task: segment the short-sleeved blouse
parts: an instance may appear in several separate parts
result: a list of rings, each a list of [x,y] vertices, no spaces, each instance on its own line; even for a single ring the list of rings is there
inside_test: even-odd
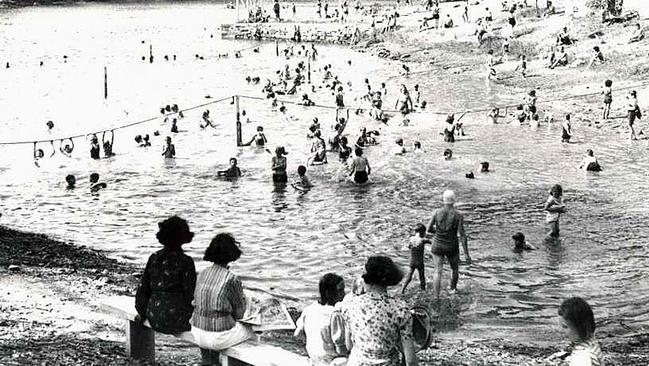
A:
[[[386,292],[370,291],[365,294],[353,297],[342,309],[346,325],[349,329],[353,346],[346,366],[402,366],[401,358],[402,340],[412,340],[412,318],[405,301],[391,297]]]

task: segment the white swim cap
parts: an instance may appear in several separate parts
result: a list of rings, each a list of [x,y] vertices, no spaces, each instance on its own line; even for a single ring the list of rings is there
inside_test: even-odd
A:
[[[446,190],[445,192],[444,190],[442,197],[444,205],[445,204],[454,204],[456,199],[454,191],[450,190]]]

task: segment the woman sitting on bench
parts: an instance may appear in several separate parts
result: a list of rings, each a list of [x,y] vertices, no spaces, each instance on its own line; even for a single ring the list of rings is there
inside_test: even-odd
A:
[[[229,263],[236,261],[242,253],[232,234],[220,233],[212,240],[203,257],[205,261],[214,262],[211,266],[199,273],[194,296],[194,311],[191,321],[192,331],[196,344],[201,348],[202,365],[219,365],[218,351],[229,348],[245,341],[254,335],[251,328],[237,321],[243,318],[246,308],[246,303],[241,280],[228,269]]]
[[[156,236],[159,242],[163,245],[163,249],[152,254],[149,258],[136,294],[136,309],[138,313],[135,321],[142,322],[148,318],[151,328],[159,332],[169,334],[178,334],[191,330],[189,321],[193,311],[192,303],[196,281],[196,271],[192,258],[182,252],[181,246],[192,241],[194,235],[189,229],[187,222],[183,219],[176,216],[172,216],[158,224],[159,230]]]

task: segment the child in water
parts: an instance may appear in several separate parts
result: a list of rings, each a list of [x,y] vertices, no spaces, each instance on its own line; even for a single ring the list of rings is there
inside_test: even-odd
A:
[[[90,176],[90,191],[92,192],[96,192],[107,187],[106,183],[100,182],[99,181],[99,174],[97,173],[92,173]]]
[[[297,170],[298,176],[298,180],[292,183],[293,187],[305,189],[308,189],[314,186],[312,184],[306,175],[306,171],[307,171],[306,167],[302,165],[300,165]]]
[[[71,157],[71,154],[74,149],[74,143],[72,139],[73,138],[69,138],[70,144],[65,144],[65,146],[63,146],[63,140],[60,140],[60,145],[59,149],[62,154],[68,157]]]
[[[167,159],[175,158],[175,147],[173,143],[172,145],[172,141],[171,137],[167,136],[166,139],[166,144],[164,149],[162,155]]]
[[[612,83],[614,83],[610,80],[606,80],[604,90],[603,89],[602,93],[604,96],[604,104],[603,119],[608,119],[609,117],[612,101],[613,101],[612,96]]]
[[[410,239],[409,237],[408,247],[410,251],[410,270],[402,289],[403,294],[411,281],[415,270],[417,270],[420,282],[420,286],[421,290],[425,290],[426,286],[424,267],[424,250],[426,244],[431,244],[431,241],[425,238],[426,232],[426,228],[423,224],[419,223],[414,227],[414,234]]]
[[[560,215],[566,211],[565,207],[562,202],[562,186],[558,184],[555,184],[550,191],[550,194],[545,204],[544,209],[546,212],[546,221],[551,230],[547,234],[549,237],[556,238],[559,236],[559,223]]]
[[[105,158],[109,158],[115,155],[113,151],[114,135],[114,131],[112,130],[110,131],[104,131],[102,134],[102,143],[104,151]],[[110,140],[109,140],[105,138],[106,134],[106,132],[110,132],[111,136]]]
[[[39,166],[38,161],[39,160],[43,158],[44,158],[44,153],[43,149],[37,149],[37,142],[33,142],[33,152],[34,162],[36,166]],[[49,156],[51,157],[55,155],[55,150],[53,141],[49,141],[51,142],[52,150],[52,154]]]
[[[226,170],[219,171],[217,172],[217,176],[221,177],[230,178],[236,178],[241,176],[241,171],[237,165],[237,159],[233,157],[229,159],[230,167]]]
[[[512,249],[513,252],[518,254],[527,251],[539,249],[534,246],[530,244],[525,240],[525,236],[523,233],[519,232],[512,236],[512,238],[514,241],[514,246]]]
[[[363,148],[356,148],[355,153],[356,157],[354,158],[350,167],[350,171],[349,176],[354,176],[354,182],[358,184],[363,184],[368,182],[369,177],[368,177],[371,172],[371,168],[367,159],[368,158],[363,157]]]
[[[489,123],[496,124],[498,123],[499,112],[499,108],[495,107],[490,112],[487,117],[487,120]]]
[[[254,142],[256,146],[261,147],[266,146],[264,145],[268,142],[267,141],[266,137],[263,131],[263,127],[261,126],[257,126],[257,129],[256,127],[257,132],[248,143],[243,144],[242,146],[249,146]]]
[[[65,179],[67,184],[66,190],[71,190],[75,188],[76,183],[76,179],[74,175],[70,174],[68,174]]]
[[[283,155],[288,155],[283,146],[278,146],[275,150],[275,156],[272,157],[272,166],[271,166],[273,173],[272,178],[274,183],[287,183],[288,180],[286,171],[287,165],[287,158]]]
[[[586,156],[581,163],[579,167],[579,169],[585,169],[586,171],[590,171],[597,172],[601,171],[601,167],[598,162],[596,158],[594,157],[594,153],[592,149],[588,149],[586,152]]]
[[[96,134],[92,134],[91,139],[91,145],[90,154],[91,158],[96,160],[100,159],[100,148]]]

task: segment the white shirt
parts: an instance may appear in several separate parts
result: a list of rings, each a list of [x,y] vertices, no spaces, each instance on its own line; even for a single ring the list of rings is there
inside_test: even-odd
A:
[[[329,305],[322,305],[316,302],[305,307],[300,317],[296,323],[297,327],[296,334],[303,330],[306,336],[306,349],[310,359],[316,365],[328,365],[334,358],[342,356],[336,352],[336,345],[344,348],[345,344],[345,334],[344,321],[339,309]]]

